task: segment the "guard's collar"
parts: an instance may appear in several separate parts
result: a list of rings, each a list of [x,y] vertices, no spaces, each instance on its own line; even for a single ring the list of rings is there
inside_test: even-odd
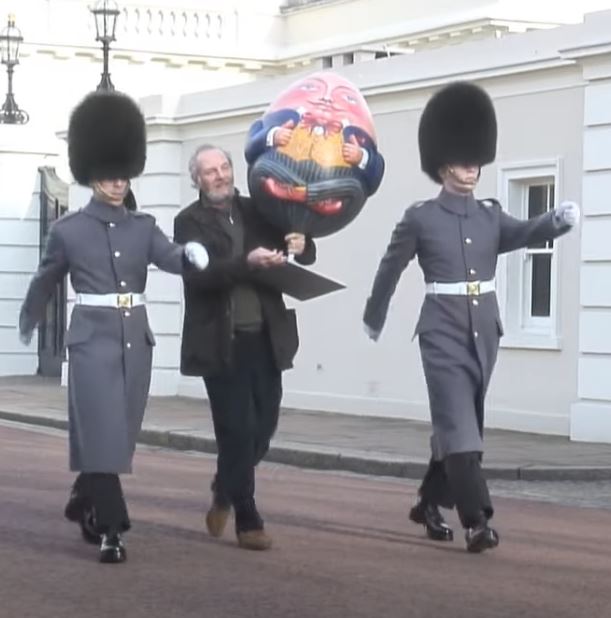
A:
[[[118,223],[127,218],[128,214],[127,210],[124,205],[118,206],[114,206],[104,202],[95,197],[92,197],[89,203],[84,207],[83,211],[87,214],[97,219],[106,223]]]
[[[469,216],[475,213],[477,209],[477,203],[472,193],[464,194],[457,194],[449,192],[443,188],[436,199],[436,201],[440,203],[443,208],[455,214],[463,216]]]

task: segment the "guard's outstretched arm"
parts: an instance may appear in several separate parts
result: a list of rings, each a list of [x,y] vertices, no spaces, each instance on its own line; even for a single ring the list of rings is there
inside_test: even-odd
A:
[[[383,328],[391,299],[401,275],[417,252],[417,243],[418,239],[417,224],[414,218],[415,207],[411,207],[406,210],[402,219],[396,226],[391,236],[391,240],[378,268],[374,281],[371,294],[367,301],[363,318],[367,332],[372,339],[377,340]]]
[[[559,208],[528,220],[521,220],[513,217],[505,212],[499,204],[496,205],[500,210],[500,223],[499,254],[509,252],[521,248],[546,242],[562,235],[569,231],[579,220],[579,210],[576,204],[565,202]]]
[[[248,265],[246,255],[226,258],[218,258],[208,248],[209,262],[206,270],[185,269],[183,273],[183,279],[186,285],[195,290],[206,292],[213,290],[225,290],[230,289],[239,283],[247,281],[251,269]],[[177,216],[174,221],[174,241],[184,245],[190,242],[199,242],[207,248],[206,240],[202,235],[201,230],[188,218]]]
[[[24,301],[20,310],[19,323],[19,331],[21,340],[25,345],[30,342],[34,329],[43,317],[47,304],[57,285],[68,272],[69,265],[61,237],[57,230],[57,223],[50,228],[43,257],[36,273],[31,281]]]

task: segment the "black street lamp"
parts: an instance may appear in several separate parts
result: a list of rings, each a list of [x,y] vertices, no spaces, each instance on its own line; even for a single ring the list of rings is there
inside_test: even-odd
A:
[[[0,123],[9,124],[24,124],[28,122],[29,116],[26,111],[20,109],[17,104],[13,96],[12,85],[13,74],[15,65],[19,64],[19,46],[23,39],[20,32],[15,26],[15,17],[9,14],[7,27],[0,34],[0,59],[2,64],[6,64],[8,77],[8,90],[5,101],[0,111]]]
[[[110,43],[116,40],[115,34],[117,19],[120,12],[118,6],[114,0],[99,0],[91,11],[94,15],[96,28],[96,40],[102,42],[103,50],[103,58],[104,66],[101,80],[96,90],[114,91],[115,89],[111,81],[108,69],[108,60]]]

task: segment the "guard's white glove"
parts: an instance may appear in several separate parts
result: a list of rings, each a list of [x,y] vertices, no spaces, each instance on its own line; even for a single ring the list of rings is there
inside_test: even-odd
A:
[[[578,224],[580,219],[580,209],[577,203],[569,201],[564,201],[555,209],[554,216],[558,222],[572,227]]]
[[[380,331],[376,331],[374,330],[369,326],[365,323],[363,323],[364,330],[368,337],[374,341],[377,341],[380,335]]]
[[[185,244],[184,251],[185,255],[188,261],[192,264],[199,270],[203,270],[207,267],[209,260],[208,252],[203,245],[197,242],[192,241]]]

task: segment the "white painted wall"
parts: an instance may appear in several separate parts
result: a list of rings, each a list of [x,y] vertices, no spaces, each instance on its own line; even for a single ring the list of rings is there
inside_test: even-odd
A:
[[[499,195],[498,166],[535,160],[560,160],[559,199],[582,200],[582,168],[590,155],[583,147],[584,93],[581,62],[566,57],[565,48],[589,39],[611,38],[611,14],[605,13],[580,26],[460,46],[460,55],[450,48],[421,53],[416,57],[403,57],[343,68],[343,72],[364,90],[374,114],[381,150],[389,163],[382,187],[350,226],[333,237],[319,240],[318,269],[347,283],[347,291],[297,305],[302,343],[294,370],[285,374],[285,405],[297,407],[427,419],[427,400],[417,344],[410,341],[423,294],[422,277],[415,264],[405,273],[393,302],[387,327],[379,344],[371,344],[362,333],[361,316],[372,279],[393,227],[409,203],[432,195],[437,190],[420,171],[416,136],[420,110],[438,83],[457,78],[478,78],[495,99],[500,127],[498,161],[484,170],[478,194],[482,197]],[[577,292],[583,272],[579,231],[557,242],[559,339],[555,350],[510,345],[503,347],[490,391],[488,417],[490,426],[569,435],[572,407],[585,383],[578,371],[580,304]],[[258,82],[204,95],[193,94],[181,98],[174,114],[183,137],[183,207],[192,199],[185,174],[187,157],[197,143],[210,140],[234,152],[238,185],[245,188],[245,170],[241,156],[246,130],[288,78]],[[178,392],[200,396],[202,389],[199,381],[182,379]],[[583,232],[584,242],[590,242],[587,224]],[[596,105],[598,115],[603,114],[604,103]],[[595,239],[604,237],[604,232],[596,232]],[[596,275],[598,294],[602,287]]]
[[[18,340],[17,329],[19,308],[24,297],[29,280],[36,269],[39,259],[39,197],[40,181],[38,171],[39,166],[55,164],[54,146],[46,143],[29,127],[0,125],[0,224],[0,375],[19,375],[35,373],[38,363],[36,337],[29,348],[24,348]]]
[[[584,136],[583,150],[584,218],[582,232],[580,308],[579,316],[580,326],[578,364],[578,399],[572,407],[570,433],[572,440],[611,442],[611,315],[611,252],[610,248],[611,212],[611,46],[599,48],[597,56],[583,60],[583,77],[586,81],[583,128]],[[573,49],[571,53],[580,57],[584,50]]]

